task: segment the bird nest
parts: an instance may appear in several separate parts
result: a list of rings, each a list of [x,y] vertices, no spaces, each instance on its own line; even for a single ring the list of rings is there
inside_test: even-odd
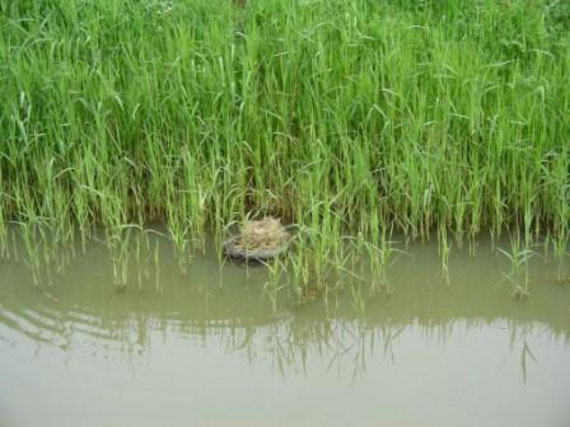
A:
[[[272,217],[268,217],[257,221],[245,221],[237,234],[224,243],[224,253],[231,258],[243,261],[267,261],[281,255],[287,250],[289,234],[279,220]]]

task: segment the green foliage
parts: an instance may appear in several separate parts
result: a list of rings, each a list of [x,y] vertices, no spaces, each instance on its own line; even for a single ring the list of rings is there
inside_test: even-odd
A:
[[[567,29],[570,28],[570,2],[563,0],[555,0],[547,3],[547,13],[548,17],[553,23],[558,24]]]
[[[101,224],[111,236],[118,236],[125,225],[164,222],[181,248],[188,240],[201,238],[208,227],[218,234],[226,223],[242,220],[251,211],[276,215],[305,229],[315,257],[331,257],[343,233],[365,234],[377,245],[385,229],[403,231],[413,237],[425,236],[436,227],[460,237],[490,230],[495,235],[512,226],[531,232],[567,236],[570,217],[570,84],[570,35],[559,26],[565,7],[539,1],[419,2],[251,0],[244,9],[236,9],[230,1],[44,0],[15,2],[0,0],[0,225],[9,220],[31,225],[40,222],[64,237],[76,225],[85,233]]]

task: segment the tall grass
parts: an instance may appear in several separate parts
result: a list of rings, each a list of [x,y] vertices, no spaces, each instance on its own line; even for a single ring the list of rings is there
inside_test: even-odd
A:
[[[361,234],[380,245],[388,230],[401,230],[413,238],[427,238],[432,230],[453,234],[458,241],[489,231],[495,238],[511,227],[524,232],[525,241],[548,232],[564,248],[570,233],[570,38],[562,6],[546,1],[474,1],[250,0],[243,9],[226,0],[147,0],[0,0],[0,236],[9,221],[49,228],[59,240],[71,239],[76,226],[84,238],[96,226],[104,227],[112,243],[128,225],[142,226],[163,221],[181,249],[200,240],[209,229],[219,234],[225,225],[254,212],[275,214],[307,231],[301,245],[313,259],[330,259],[339,249],[342,234]],[[313,262],[310,267],[320,276],[322,264]]]

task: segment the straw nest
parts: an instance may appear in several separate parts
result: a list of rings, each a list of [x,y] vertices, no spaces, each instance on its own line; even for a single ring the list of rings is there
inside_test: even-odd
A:
[[[272,217],[266,217],[261,220],[253,221],[246,220],[243,224],[238,234],[227,241],[224,246],[224,251],[228,256],[237,260],[248,261],[248,260],[259,261],[265,261],[276,257],[282,254],[286,251],[289,238],[289,234],[281,223],[280,220]]]

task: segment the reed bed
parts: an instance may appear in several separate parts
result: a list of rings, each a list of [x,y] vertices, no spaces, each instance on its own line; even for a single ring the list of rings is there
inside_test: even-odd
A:
[[[181,251],[200,243],[210,231],[222,239],[224,226],[254,215],[273,215],[296,227],[298,263],[292,270],[305,284],[326,276],[326,263],[345,265],[345,235],[375,246],[369,251],[387,257],[386,236],[397,230],[413,239],[443,236],[442,272],[448,255],[448,235],[459,241],[489,232],[494,238],[516,229],[527,246],[546,235],[563,260],[570,234],[570,32],[567,24],[570,12],[561,1],[494,1],[251,0],[241,7],[228,0],[137,1],[133,0],[0,0],[0,235],[6,235],[6,224],[15,223],[23,230],[48,229],[51,243],[88,237],[94,228],[103,227],[110,245],[120,254],[123,231],[162,222]]]

